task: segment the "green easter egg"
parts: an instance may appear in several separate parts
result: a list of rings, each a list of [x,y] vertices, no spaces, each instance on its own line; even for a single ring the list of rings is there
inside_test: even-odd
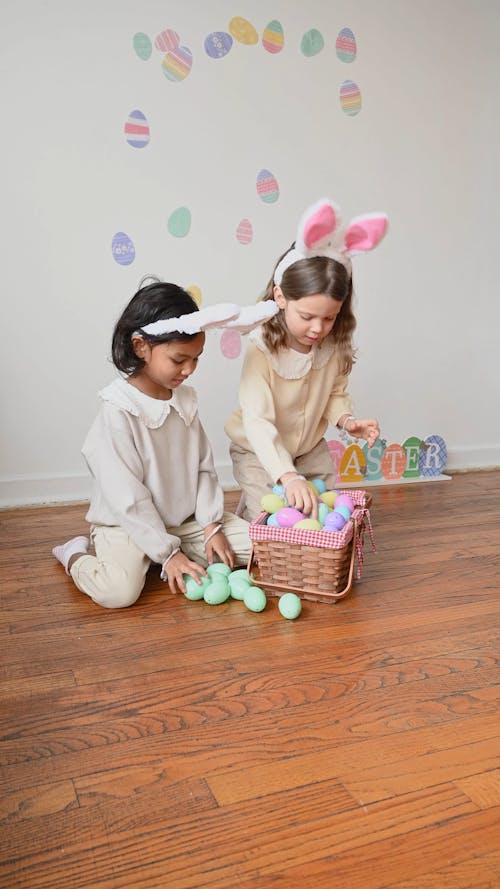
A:
[[[210,579],[206,578],[202,578],[199,584],[189,575],[184,574],[183,577],[186,588],[185,597],[192,601],[201,600],[204,596],[204,591],[208,585]]]
[[[330,511],[326,503],[322,502],[318,504],[318,520],[323,527],[326,517]]]
[[[231,595],[233,599],[242,600],[244,599],[245,594],[251,586],[250,582],[241,577],[234,578],[230,577],[229,580],[229,584]]]
[[[320,522],[314,519],[310,518],[306,518],[297,522],[293,527],[295,529],[321,530],[322,526]]]
[[[320,499],[331,509],[335,508],[334,507],[335,501],[338,495],[337,491],[327,491],[320,495]]]
[[[284,507],[285,507],[286,503],[284,499],[278,495],[272,493],[263,496],[260,503],[262,509],[266,512],[271,514],[277,512]]]
[[[286,593],[279,598],[278,608],[283,617],[291,620],[295,619],[300,615],[302,608],[302,604],[300,599],[296,594],[290,593]]]
[[[225,577],[229,576],[231,573],[231,569],[227,564],[217,562],[212,564],[208,566],[207,571],[209,577],[214,578],[221,575]]]
[[[266,606],[267,601],[264,591],[257,587],[249,586],[244,595],[243,600],[246,607],[253,612],[261,612]]]
[[[191,214],[189,209],[185,207],[179,207],[169,217],[167,225],[169,233],[175,237],[181,238],[186,236],[190,230],[191,222]]]
[[[242,568],[242,569],[233,570],[229,577],[229,582],[235,579],[241,579],[245,580],[248,585],[251,585],[252,580],[248,573],[246,569]]]
[[[228,583],[222,578],[209,584],[205,589],[203,598],[208,604],[215,605],[221,604],[227,600],[230,595],[230,591]]]

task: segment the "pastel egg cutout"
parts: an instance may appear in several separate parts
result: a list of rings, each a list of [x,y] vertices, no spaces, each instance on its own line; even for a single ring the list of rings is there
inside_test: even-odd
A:
[[[419,464],[420,472],[421,476],[429,478],[435,477],[440,475],[446,467],[447,457],[447,448],[443,439],[437,435],[431,435],[421,442]]]
[[[415,436],[408,437],[403,444],[406,455],[406,467],[402,478],[415,478],[420,477],[419,461],[421,452],[421,439]]]
[[[336,53],[338,58],[345,63],[351,63],[356,57],[357,47],[355,37],[351,29],[345,27],[339,33],[336,42]]]
[[[242,17],[236,16],[231,19],[228,28],[230,33],[237,42],[246,45],[254,45],[258,43],[259,38],[258,33],[254,27],[249,21]]]
[[[318,54],[324,47],[324,39],[320,31],[316,29],[311,29],[305,32],[301,40],[300,48],[303,55],[307,57],[312,57]]]
[[[237,331],[229,329],[225,329],[221,335],[220,346],[222,354],[229,359],[237,359],[241,353],[242,344],[241,343],[241,334]]]
[[[389,481],[396,481],[402,477],[406,467],[406,453],[403,447],[398,444],[391,444],[384,451],[381,462],[381,469],[384,478]]]
[[[190,49],[183,46],[179,46],[166,53],[162,62],[162,69],[163,73],[168,80],[172,82],[180,82],[188,76],[192,67],[192,54]]]
[[[360,446],[356,444],[351,444],[345,450],[340,463],[339,472],[342,481],[352,483],[360,482],[364,479],[366,471],[366,458]]]
[[[269,170],[265,169],[261,169],[257,175],[256,184],[257,192],[259,196],[264,203],[273,203],[277,201],[279,197],[279,188],[277,180]]]
[[[281,23],[276,20],[271,20],[263,31],[262,40],[262,45],[266,51],[272,54],[277,54],[284,48],[284,32]]]
[[[329,451],[333,466],[333,470],[338,476],[339,472],[340,465],[343,455],[345,451],[345,446],[342,442],[335,439],[332,439],[327,442],[328,449]]]
[[[170,216],[167,223],[168,232],[173,236],[180,238],[185,237],[189,232],[191,224],[191,214],[189,209],[185,207],[178,207]]]
[[[233,37],[227,32],[218,31],[210,34],[205,38],[204,45],[205,52],[210,58],[217,59],[225,57],[231,49],[233,44]]]
[[[152,53],[152,44],[148,34],[141,32],[137,32],[134,36],[132,41],[134,50],[136,54],[141,60],[146,61],[149,59]]]
[[[158,34],[155,38],[154,44],[156,49],[164,53],[174,50],[179,46],[180,42],[179,34],[171,29],[165,29]]]
[[[139,109],[131,111],[124,126],[124,131],[127,143],[134,148],[142,148],[148,146],[150,139],[150,130],[149,125],[145,116]]]
[[[134,262],[135,256],[135,247],[130,237],[124,232],[118,232],[113,236],[112,243],[112,253],[113,257],[117,263],[123,266],[127,266]]]
[[[355,116],[360,112],[362,104],[361,93],[359,87],[351,80],[345,80],[340,87],[340,104],[343,111],[350,116]]]
[[[253,239],[253,228],[251,222],[247,218],[243,218],[240,222],[237,227],[236,232],[236,237],[239,243],[243,245],[247,245],[251,243]]]
[[[364,445],[363,450],[365,454],[367,471],[366,470],[365,480],[377,480],[382,478],[381,461],[386,445],[381,439],[377,439],[377,440],[370,449],[367,444]]]

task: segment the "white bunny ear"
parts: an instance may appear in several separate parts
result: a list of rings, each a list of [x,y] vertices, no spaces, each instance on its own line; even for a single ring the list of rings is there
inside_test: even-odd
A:
[[[238,317],[240,313],[240,308],[237,304],[220,303],[175,318],[161,319],[146,325],[137,332],[140,336],[143,333],[158,336],[168,333],[177,332],[190,335],[201,332],[213,327],[222,327],[228,322]]]
[[[330,241],[340,224],[340,213],[338,207],[328,199],[324,198],[309,207],[302,216],[299,223],[296,241],[296,249],[305,253],[322,247]]]
[[[247,333],[269,320],[279,311],[279,307],[274,300],[266,300],[253,305],[250,305],[242,308],[237,318],[226,323],[223,326],[228,329],[234,330],[243,334]]]
[[[382,213],[373,213],[357,217],[351,220],[344,234],[345,251],[351,255],[366,252],[377,246],[384,236],[387,230],[388,224],[388,216]]]

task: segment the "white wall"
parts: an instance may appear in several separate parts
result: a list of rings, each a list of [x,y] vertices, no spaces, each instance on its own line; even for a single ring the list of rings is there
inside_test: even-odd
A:
[[[495,91],[500,72],[500,8],[496,0],[355,0],[308,0],[247,0],[236,7],[228,0],[128,0],[78,3],[73,0],[3,0],[1,13],[4,135],[1,142],[3,277],[2,316],[2,432],[0,448],[0,505],[85,498],[89,485],[79,449],[97,408],[96,392],[114,376],[108,357],[112,325],[145,271],[202,290],[205,304],[223,300],[252,303],[264,288],[276,256],[293,240],[297,218],[306,205],[324,194],[333,197],[349,216],[381,208],[390,215],[390,234],[372,255],[355,260],[359,359],[351,379],[358,413],[378,415],[387,441],[401,442],[409,435],[442,434],[450,451],[449,469],[500,465],[500,445],[497,251],[500,126]],[[223,358],[215,332],[194,380],[222,482],[232,483],[223,420],[236,403],[240,361]],[[211,60],[202,49],[206,34],[226,29],[233,14],[247,17],[260,33],[272,18],[282,21],[286,48],[278,55],[236,43],[225,59]],[[132,36],[139,30],[153,37],[165,27],[176,30],[195,58],[191,73],[182,83],[169,83],[160,70],[161,55],[155,50],[147,63],[132,50]],[[130,111],[137,107],[147,116],[153,137],[146,149],[134,150],[126,144],[122,129]],[[121,267],[111,258],[111,237],[122,229],[134,238],[137,256],[131,267]],[[363,109],[351,118],[339,106],[338,87],[344,79],[355,79],[362,91]],[[254,179],[261,168],[269,168],[280,182],[280,200],[267,206],[257,196]],[[191,208],[193,224],[187,238],[173,238],[167,231],[167,217],[180,204]],[[334,50],[337,33],[347,25],[357,37],[358,56],[352,64],[341,63]],[[298,51],[302,34],[315,26],[327,42],[321,54],[308,59]],[[252,245],[241,246],[234,237],[240,218],[250,217],[256,234]]]

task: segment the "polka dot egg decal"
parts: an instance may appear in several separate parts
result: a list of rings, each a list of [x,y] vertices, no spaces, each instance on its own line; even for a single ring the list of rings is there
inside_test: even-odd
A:
[[[174,31],[170,29],[166,29],[157,35],[154,42],[156,49],[164,53],[168,52],[175,49],[179,46],[180,40],[179,35]]]
[[[237,228],[236,233],[236,237],[240,244],[246,245],[252,242],[253,238],[253,228],[251,223],[249,219],[243,218],[240,222]]]
[[[258,43],[258,33],[252,24],[242,17],[237,16],[237,17],[232,18],[229,24],[229,33],[239,42],[246,45],[253,45]]]
[[[133,38],[133,47],[138,57],[142,60],[146,61],[150,58],[152,51],[152,44],[148,35],[142,32],[137,32]]]
[[[130,265],[135,260],[135,248],[133,243],[129,236],[124,232],[118,232],[113,236],[112,243],[112,253],[113,257],[118,264],[125,266]]]
[[[311,29],[304,34],[301,41],[301,46],[300,46],[302,54],[307,57],[311,57],[321,52],[324,46],[324,40],[322,34],[316,29]]]
[[[262,201],[266,203],[273,203],[277,201],[279,197],[279,187],[277,181],[272,173],[269,170],[263,169],[258,173],[256,184],[257,192]]]
[[[272,20],[264,30],[262,38],[262,43],[265,50],[273,54],[279,53],[283,49],[284,43],[284,34],[282,26],[280,22],[276,20]]]
[[[180,46],[167,52],[162,62],[162,70],[166,78],[171,81],[176,82],[184,80],[190,73],[192,65],[192,52],[186,47]]]
[[[340,87],[340,104],[343,111],[350,116],[354,116],[358,114],[361,109],[361,94],[358,86],[352,80],[345,80]]]
[[[232,47],[233,43],[233,39],[230,34],[223,32],[213,32],[206,37],[204,43],[205,51],[209,57],[216,59],[222,58],[228,54]]]
[[[185,237],[189,232],[191,224],[191,213],[189,209],[185,207],[178,207],[169,217],[167,225],[169,233],[175,237]]]
[[[234,359],[238,358],[241,352],[241,336],[239,332],[229,329],[227,329],[222,332],[220,343],[221,353],[227,358]]]
[[[147,146],[150,140],[150,129],[145,115],[139,110],[134,110],[130,112],[128,119],[125,124],[124,129],[127,143],[132,147],[137,148],[141,148]]]
[[[336,42],[336,52],[339,59],[344,62],[349,63],[355,60],[357,50],[355,37],[352,31],[348,28],[343,28],[339,33]]]

